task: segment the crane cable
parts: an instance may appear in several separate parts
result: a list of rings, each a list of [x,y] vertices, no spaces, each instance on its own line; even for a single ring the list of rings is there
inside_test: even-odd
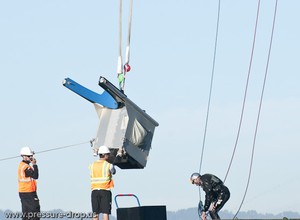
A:
[[[120,0],[119,11],[119,51],[117,67],[117,74],[119,85],[119,89],[124,92],[125,82],[126,77],[126,73],[130,71],[131,69],[130,64],[129,66],[130,56],[130,48],[131,32],[132,18],[133,0],[130,0],[129,18],[128,25],[127,45],[126,48],[125,64],[123,67],[122,48],[122,0]]]
[[[69,148],[85,144],[90,143],[90,141],[85,141],[87,142],[83,142],[75,144],[68,145],[59,147],[51,148],[46,150],[40,151],[35,152],[35,154],[39,154],[52,151],[59,150],[67,148]],[[1,158],[0,161],[0,162],[3,161],[9,160],[12,159],[19,158],[20,156],[19,154],[18,156],[14,156],[5,158]]]
[[[270,59],[274,33],[276,17],[277,12],[278,0],[276,0],[275,4],[273,20],[272,29],[271,34],[269,47],[267,60],[264,78],[263,85],[261,93],[260,101],[257,118],[254,136],[253,139],[252,153],[251,157],[251,161],[250,165],[248,178],[246,187],[244,195],[241,203],[238,209],[238,210],[234,216],[233,219],[235,219],[241,208],[245,199],[248,189],[250,181],[251,173],[252,173],[252,169],[254,154],[255,147],[257,134],[259,122],[261,111],[263,100],[264,92],[267,78],[269,65]]]
[[[219,29],[220,11],[221,0],[218,1],[217,21],[216,26],[216,30],[214,46],[214,52],[213,59],[211,76],[209,93],[207,109],[206,115],[205,126],[204,130],[202,146],[200,163],[199,168],[199,173],[201,173],[202,164],[203,160],[204,151],[205,147],[206,135],[207,131],[210,108],[210,107],[212,92],[214,77],[215,67],[217,50],[218,36]],[[199,186],[199,200],[201,203],[201,191]],[[198,213],[199,211],[199,206],[198,208]],[[199,204],[200,206],[200,203]]]

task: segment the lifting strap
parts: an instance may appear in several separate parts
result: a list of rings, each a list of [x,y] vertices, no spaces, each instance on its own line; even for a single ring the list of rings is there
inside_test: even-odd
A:
[[[124,92],[125,83],[126,73],[130,71],[131,68],[129,64],[130,56],[130,44],[131,32],[132,16],[132,12],[133,0],[130,0],[130,6],[128,28],[127,44],[126,49],[125,64],[123,67],[122,50],[122,0],[120,0],[119,19],[119,51],[117,67],[117,74],[119,85],[119,89]]]

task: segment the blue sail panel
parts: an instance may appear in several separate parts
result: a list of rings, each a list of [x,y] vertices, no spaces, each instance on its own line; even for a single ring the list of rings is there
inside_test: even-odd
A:
[[[105,91],[101,94],[94,92],[79,84],[73,80],[69,78],[65,78],[67,79],[64,79],[63,84],[64,86],[72,91],[77,94],[89,101],[93,103],[96,103],[101,105],[107,108],[113,109],[117,109],[118,108],[118,104],[114,98],[106,91]]]

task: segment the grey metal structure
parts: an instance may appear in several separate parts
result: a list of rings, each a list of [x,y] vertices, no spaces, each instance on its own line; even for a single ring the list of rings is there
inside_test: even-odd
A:
[[[93,145],[96,149],[103,145],[108,146],[112,151],[112,156],[109,161],[123,169],[144,168],[147,162],[155,129],[159,124],[144,111],[133,102],[124,94],[104,77],[100,77],[99,81],[99,85],[115,99],[118,104],[118,109],[109,109],[96,104],[95,105],[99,118],[99,128]]]
[[[159,125],[155,120],[148,115],[145,111],[140,108],[133,102],[122,92],[105,78],[101,76],[98,84],[106,91],[101,95],[91,91],[72,80],[68,78],[64,80],[63,85],[94,104],[99,118],[99,126],[95,137],[91,142],[91,143],[95,153],[101,145],[106,145],[112,151],[109,161],[122,169],[140,169],[145,167],[147,163],[155,128]]]

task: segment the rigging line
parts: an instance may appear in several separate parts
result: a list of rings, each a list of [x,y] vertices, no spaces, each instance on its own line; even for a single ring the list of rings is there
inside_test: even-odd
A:
[[[262,90],[261,93],[260,103],[257,118],[255,132],[253,142],[252,154],[251,159],[249,174],[247,184],[243,198],[239,208],[233,219],[235,219],[241,208],[245,199],[248,189],[250,181],[250,177],[251,177],[253,161],[255,146],[258,128],[261,111],[263,100],[263,99],[265,88],[268,72],[268,70],[270,59],[274,33],[276,17],[277,13],[278,0],[276,0],[275,5],[273,20],[272,29],[269,47],[268,56],[266,66],[265,73]]]
[[[122,0],[120,0],[119,3],[119,50],[117,66],[117,75],[119,83],[119,89],[123,89],[121,87],[121,85],[123,78],[122,73],[123,75],[123,71],[122,54]]]
[[[244,113],[244,112],[246,101],[248,90],[249,81],[252,67],[253,58],[255,46],[257,31],[258,22],[259,18],[260,2],[260,0],[258,2],[256,20],[254,34],[253,39],[252,48],[248,72],[244,94],[243,102],[241,112],[238,129],[236,138],[235,142],[234,147],[229,165],[223,182],[225,183],[232,165],[233,160],[234,158],[238,143],[241,129]]]
[[[126,51],[124,71],[124,77],[123,81],[122,90],[124,91],[126,76],[127,70],[128,72],[127,67],[128,69],[127,65],[129,65],[130,55],[130,47],[131,33],[132,17],[133,0],[131,0],[130,3],[129,22],[128,20],[128,33],[127,44]]]
[[[218,3],[217,21],[216,28],[215,42],[214,49],[214,53],[213,60],[211,77],[210,86],[209,96],[208,101],[206,117],[204,132],[202,146],[201,156],[199,168],[199,173],[201,173],[201,171],[203,159],[205,145],[208,122],[209,117],[210,107],[212,92],[213,82],[215,69],[215,65],[217,50],[218,35],[219,29],[220,11],[221,0],[219,0]],[[201,191],[199,186],[199,196],[201,202]]]
[[[128,22],[128,34],[127,43],[126,54],[126,58],[125,62],[126,64],[129,63],[130,53],[130,47],[131,33],[132,17],[132,16],[133,0],[131,0],[130,3],[129,21]]]
[[[119,5],[119,57],[122,57],[122,0],[120,0]]]
[[[52,151],[59,150],[63,149],[77,146],[82,145],[88,143],[90,143],[90,141],[86,142],[88,141],[84,142],[83,142],[75,144],[68,145],[54,148],[49,149],[41,151],[35,152],[35,154],[38,154],[47,152]],[[21,157],[20,156],[19,154],[18,156],[14,156],[0,159],[0,163],[2,161],[13,159]]]
[[[213,83],[215,66],[216,57],[217,49],[218,36],[219,28],[220,10],[220,8],[221,0],[219,0],[218,7],[218,11],[216,29],[215,41],[214,50],[214,54],[213,58],[212,71],[210,85],[210,89],[209,93],[208,102],[207,108],[205,125],[203,138],[202,147],[201,157],[200,162],[199,169],[199,173],[201,173],[201,171],[203,159],[205,145],[208,123],[210,108],[210,104],[211,100]]]

